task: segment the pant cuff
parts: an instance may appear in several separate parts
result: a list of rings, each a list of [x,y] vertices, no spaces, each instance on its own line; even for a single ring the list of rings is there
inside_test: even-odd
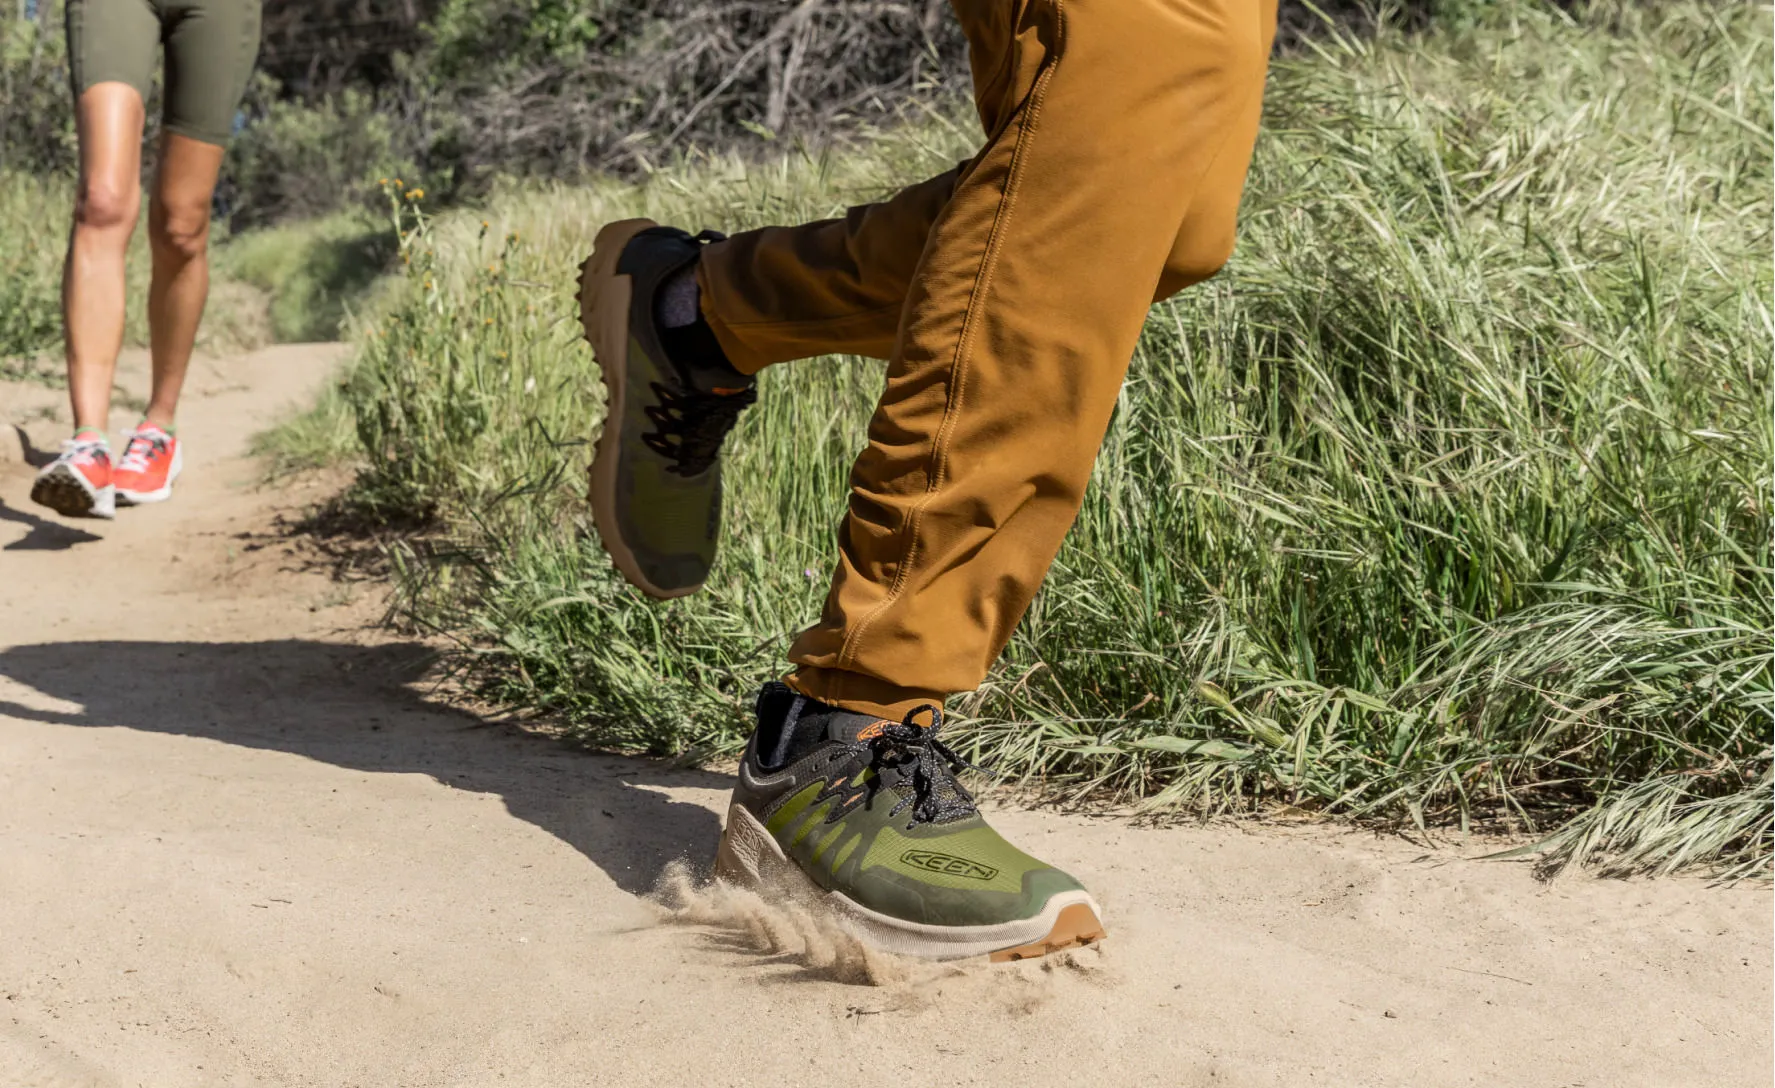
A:
[[[899,320],[899,305],[817,318],[760,321],[754,316],[735,325],[724,316],[724,287],[731,273],[720,269],[724,241],[706,246],[696,272],[700,314],[731,364],[741,372],[752,376],[770,365],[831,354],[851,354],[886,360],[892,353],[894,332]]]
[[[815,700],[850,711],[895,721],[901,720],[913,709],[927,705],[943,706],[947,696],[941,692],[904,688],[860,673],[810,666],[800,666],[784,680],[791,688]]]
[[[711,258],[719,259],[716,252],[724,243],[717,242],[705,247],[696,271],[701,316],[712,332],[731,365],[743,374],[754,375],[774,361],[751,349],[722,318],[718,311],[719,301],[711,287],[714,278],[709,275],[708,268]]]

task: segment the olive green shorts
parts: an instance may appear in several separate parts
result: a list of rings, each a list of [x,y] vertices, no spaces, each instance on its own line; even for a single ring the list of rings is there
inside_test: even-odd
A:
[[[163,129],[205,142],[224,146],[233,132],[235,116],[255,64],[260,41],[261,0],[66,0],[66,25],[72,84],[76,98],[95,84],[115,81],[133,86],[147,101],[158,46],[165,46],[165,65]]]

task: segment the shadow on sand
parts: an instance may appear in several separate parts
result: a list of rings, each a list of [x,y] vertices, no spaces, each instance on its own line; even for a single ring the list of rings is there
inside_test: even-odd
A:
[[[37,709],[0,693],[0,714],[31,721],[76,726],[113,726],[206,738],[236,745],[292,753],[353,770],[384,773],[421,773],[456,788],[499,795],[512,815],[536,825],[580,851],[628,893],[648,894],[669,862],[681,858],[706,871],[720,830],[717,816],[701,806],[674,801],[649,786],[730,788],[728,778],[638,759],[581,753],[563,745],[428,703],[407,685],[420,677],[430,655],[413,643],[366,647],[297,640],[250,643],[75,642],[21,646],[0,651],[0,675],[52,699],[81,706],[78,712]],[[114,684],[118,676],[139,678],[125,688]]]
[[[84,530],[56,521],[45,518],[26,510],[14,508],[0,500],[0,522],[11,522],[26,526],[29,530],[26,535],[5,545],[0,550],[65,550],[80,544],[98,541],[102,538]]]

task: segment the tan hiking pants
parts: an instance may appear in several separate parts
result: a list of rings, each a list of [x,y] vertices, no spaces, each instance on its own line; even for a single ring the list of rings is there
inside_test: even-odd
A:
[[[820,621],[793,644],[791,685],[819,700],[897,719],[915,705],[976,688],[1010,637],[1073,523],[1150,303],[1215,274],[1231,253],[1238,204],[1256,133],[1277,0],[952,0],[968,39],[977,106],[988,136],[982,151],[957,169],[836,220],[749,232],[707,248],[700,268],[703,312],[732,361],[742,370],[832,352],[888,358],[887,384],[852,474],[850,508],[840,531],[841,558]]]

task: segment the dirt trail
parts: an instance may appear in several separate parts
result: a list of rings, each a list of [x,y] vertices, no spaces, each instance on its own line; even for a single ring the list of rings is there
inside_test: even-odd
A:
[[[288,347],[197,367],[184,420],[188,472],[175,501],[103,523],[65,523],[28,505],[29,467],[0,463],[0,1086],[264,1086],[907,1085],[1749,1086],[1771,1082],[1770,893],[1687,881],[1537,883],[1523,865],[1464,861],[1461,852],[1326,830],[1150,829],[1044,813],[1002,812],[1006,831],[1087,879],[1104,900],[1114,938],[1099,952],[1007,968],[875,965],[877,985],[846,982],[845,957],[825,949],[797,956],[781,920],[705,896],[674,926],[643,898],[675,858],[707,863],[726,786],[721,776],[576,753],[433,705],[408,685],[421,650],[367,630],[374,604],[295,564],[270,529],[271,518],[315,496],[254,489],[248,436],[318,388],[339,356],[336,349]],[[0,384],[0,422],[25,420],[39,445],[60,436],[56,393]],[[129,357],[122,384],[140,392],[144,361]]]

